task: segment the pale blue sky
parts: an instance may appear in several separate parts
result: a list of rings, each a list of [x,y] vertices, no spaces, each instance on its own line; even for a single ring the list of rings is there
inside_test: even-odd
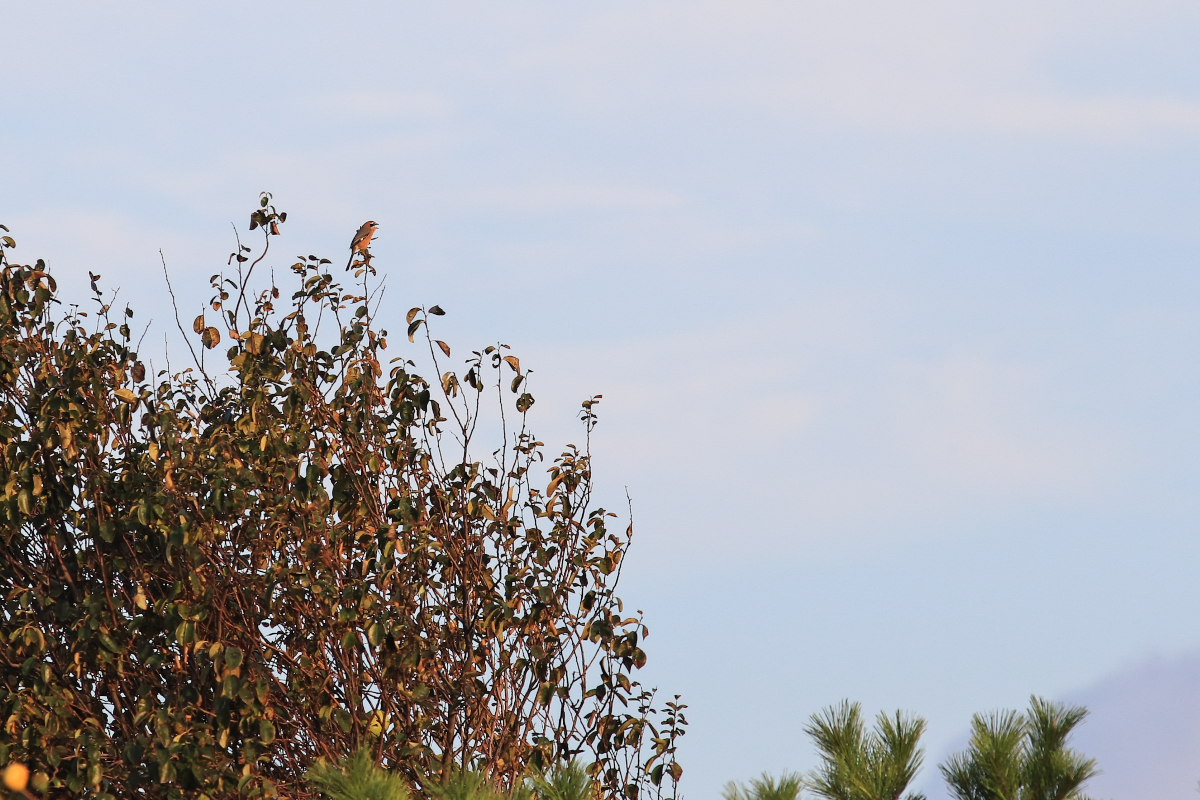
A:
[[[279,264],[302,252],[338,258],[363,219],[381,222],[376,262],[389,274],[391,313],[436,301],[451,311],[440,330],[459,348],[506,340],[536,372],[538,431],[551,444],[571,438],[578,400],[604,393],[595,445],[603,492],[613,508],[632,495],[638,531],[623,594],[648,614],[652,679],[691,704],[683,755],[687,798],[716,798],[723,781],[815,763],[800,728],[810,714],[845,697],[927,715],[931,763],[959,741],[973,711],[1024,705],[1029,694],[1091,700],[1102,797],[1155,778],[1157,800],[1193,798],[1200,751],[1197,672],[1200,442],[1200,272],[1200,7],[1192,2],[845,2],[417,4],[160,5],[32,4],[6,10],[0,221],[14,230],[22,258],[47,257],[65,291],[86,299],[86,269],[102,273],[160,332],[167,328],[157,251],[164,250],[181,293],[198,306],[261,189],[290,213]],[[1183,700],[1129,731],[1128,699],[1158,681],[1167,663]],[[1151,767],[1121,740],[1166,734],[1189,755]],[[927,768],[931,798],[942,790]]]

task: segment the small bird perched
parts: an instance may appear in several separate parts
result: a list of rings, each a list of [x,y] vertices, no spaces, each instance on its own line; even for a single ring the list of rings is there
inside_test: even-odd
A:
[[[356,253],[362,253],[369,258],[368,249],[375,235],[378,225],[375,221],[366,221],[358,230],[354,236],[350,245],[351,253],[350,261],[347,266],[347,270],[353,262]]]
[[[365,252],[369,246],[374,236],[378,226],[375,221],[366,221],[358,230],[351,242],[350,248],[352,252]]]

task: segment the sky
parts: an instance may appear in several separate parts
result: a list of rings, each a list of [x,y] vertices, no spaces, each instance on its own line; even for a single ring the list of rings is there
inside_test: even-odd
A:
[[[811,714],[848,697],[868,711],[904,709],[929,720],[922,785],[932,799],[945,796],[935,765],[962,744],[973,712],[1024,707],[1032,694],[1090,707],[1078,741],[1105,771],[1090,787],[1097,798],[1193,799],[1200,774],[1200,500],[1200,384],[1196,356],[1200,335],[1200,6],[1184,0],[955,2],[618,2],[411,4],[21,4],[5,10],[0,218],[20,244],[14,261],[46,258],[64,293],[86,302],[89,269],[152,323],[150,342],[170,331],[159,250],[185,308],[200,307],[262,190],[288,213],[277,267],[309,252],[337,260],[364,219],[381,223],[373,254],[390,283],[383,315],[437,302],[449,311],[438,331],[459,350],[504,341],[534,370],[535,428],[548,445],[578,439],[578,402],[603,393],[593,444],[601,498],[622,511],[629,491],[636,530],[621,593],[650,624],[648,680],[689,703],[682,793],[691,800],[717,798],[725,781],[817,765],[802,728]]]

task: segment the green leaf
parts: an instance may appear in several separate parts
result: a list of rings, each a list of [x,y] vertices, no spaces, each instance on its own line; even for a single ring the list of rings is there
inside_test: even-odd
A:
[[[22,489],[18,494],[17,500],[18,510],[26,516],[32,516],[34,512],[33,505],[33,496],[29,489]]]
[[[274,723],[267,719],[261,719],[259,722],[259,736],[260,740],[263,745],[269,745],[276,739],[276,729]]]
[[[177,625],[175,632],[175,637],[178,643],[185,646],[195,643],[195,623],[189,619]]]
[[[120,645],[105,631],[101,631],[98,636],[100,642],[109,652],[120,655],[123,651]]]

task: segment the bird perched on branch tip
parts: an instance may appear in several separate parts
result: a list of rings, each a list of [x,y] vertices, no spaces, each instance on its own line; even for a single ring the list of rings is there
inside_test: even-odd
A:
[[[350,244],[351,256],[351,260],[348,264],[347,269],[353,261],[355,253],[361,253],[369,257],[368,249],[375,235],[378,225],[375,221],[369,220],[360,227],[354,236]]]
[[[352,252],[365,252],[368,248],[375,234],[378,224],[374,221],[367,221],[359,228],[350,245]]]

